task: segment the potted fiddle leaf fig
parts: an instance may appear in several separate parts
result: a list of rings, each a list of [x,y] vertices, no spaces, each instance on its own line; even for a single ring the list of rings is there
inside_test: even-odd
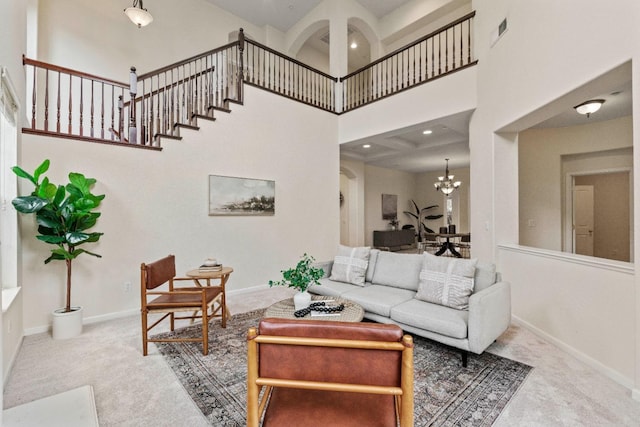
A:
[[[68,338],[78,335],[82,332],[82,307],[71,306],[71,291],[72,263],[81,253],[100,258],[102,256],[84,249],[82,245],[98,242],[103,233],[89,231],[96,223],[101,214],[95,211],[100,205],[105,196],[93,194],[91,190],[97,180],[85,177],[82,173],[71,172],[68,176],[69,183],[65,185],[54,185],[44,174],[49,170],[50,162],[47,158],[30,174],[18,166],[11,168],[17,176],[32,183],[35,188],[29,195],[16,197],[12,202],[17,211],[26,214],[34,214],[38,227],[36,239],[53,246],[49,257],[44,260],[45,264],[55,261],[64,261],[66,265],[66,306],[53,312],[52,334],[54,339]]]
[[[311,301],[311,295],[306,291],[311,284],[321,285],[318,280],[324,276],[324,269],[312,266],[315,260],[314,257],[305,253],[297,264],[296,267],[281,271],[283,279],[279,281],[275,281],[271,280],[268,282],[270,287],[275,286],[286,286],[300,291],[294,295],[294,305],[296,310],[308,307]]]

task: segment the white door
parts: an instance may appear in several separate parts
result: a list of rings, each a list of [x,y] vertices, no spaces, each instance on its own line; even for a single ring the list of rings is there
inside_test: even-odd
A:
[[[574,253],[584,255],[593,256],[594,250],[594,187],[589,185],[575,185],[573,191],[574,233]]]

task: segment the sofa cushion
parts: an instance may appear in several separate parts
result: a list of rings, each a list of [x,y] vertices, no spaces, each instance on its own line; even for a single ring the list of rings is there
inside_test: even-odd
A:
[[[365,281],[368,282],[372,282],[376,264],[377,262],[378,255],[381,251],[378,249],[371,249],[369,258],[369,262],[367,270],[365,276]]]
[[[420,278],[419,287],[416,298],[425,301],[443,305],[461,310],[468,309],[469,298],[474,288],[474,278],[477,261],[477,259],[462,259],[436,256],[425,252],[423,255],[424,261],[423,267],[419,276]]]
[[[359,285],[363,285],[365,281],[365,275],[368,265],[370,251],[370,247],[351,247],[339,245],[338,252],[334,259],[330,277],[331,280]]]
[[[496,282],[496,268],[495,264],[486,262],[478,261],[476,268],[474,279],[474,293],[482,290],[487,288],[492,285]]]
[[[361,285],[355,285],[343,282],[335,281],[331,280],[327,278],[324,278],[319,280],[320,285],[310,285],[308,289],[311,293],[319,295],[330,296],[339,296],[344,293],[357,289],[361,289]],[[363,285],[367,286],[368,282]]]
[[[468,332],[468,311],[454,309],[440,305],[413,299],[397,305],[392,308],[390,314],[391,319],[397,322],[418,328],[430,331],[453,338],[462,339],[467,338]]]
[[[378,285],[373,285],[343,293],[341,297],[349,300],[361,305],[366,312],[377,314],[381,316],[389,317],[391,308],[396,305],[412,299],[415,295],[413,291]]]
[[[372,281],[373,285],[383,285],[410,290],[417,291],[418,285],[419,274],[422,267],[422,255],[418,254],[404,254],[382,251],[378,255]]]

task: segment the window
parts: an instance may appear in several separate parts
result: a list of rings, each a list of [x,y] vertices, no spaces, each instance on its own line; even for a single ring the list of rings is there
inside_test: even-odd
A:
[[[17,194],[17,179],[11,170],[17,161],[17,123],[19,106],[15,92],[6,68],[0,68],[0,276],[3,292],[3,311],[12,301],[11,295],[15,295],[18,284],[17,213],[10,202]]]

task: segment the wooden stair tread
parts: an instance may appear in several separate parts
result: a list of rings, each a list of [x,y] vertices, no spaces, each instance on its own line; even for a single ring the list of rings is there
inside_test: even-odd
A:
[[[163,138],[177,140],[182,140],[182,137],[180,136],[166,134],[160,133],[158,133],[154,135],[155,138],[159,138],[157,137]]]
[[[226,108],[224,107],[214,106],[210,106],[207,108],[212,109],[218,111],[219,111],[227,113],[231,113],[231,109]]]
[[[231,98],[227,98],[223,100],[225,101],[223,102],[228,103],[232,103],[240,105],[243,105],[243,101],[242,101],[235,99]]]
[[[182,128],[187,129],[196,130],[196,131],[200,129],[198,126],[187,124],[180,123],[176,123],[174,126],[174,128]]]
[[[197,119],[201,119],[211,121],[215,121],[216,119],[215,117],[201,114],[195,114],[191,117]]]

